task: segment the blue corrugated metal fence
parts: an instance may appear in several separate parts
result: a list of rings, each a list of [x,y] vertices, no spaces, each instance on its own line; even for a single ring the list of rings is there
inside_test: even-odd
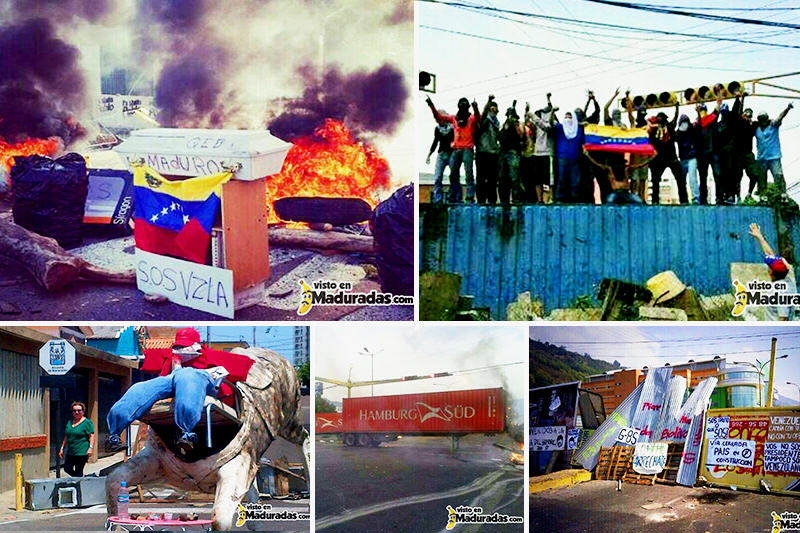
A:
[[[420,258],[422,271],[448,271],[462,275],[462,295],[473,295],[475,307],[490,307],[494,319],[505,319],[505,307],[522,292],[529,291],[534,298],[541,298],[547,310],[570,306],[578,295],[596,295],[597,284],[606,277],[642,282],[661,271],[672,269],[683,282],[704,294],[718,294],[730,291],[729,266],[730,262],[761,262],[760,249],[748,232],[750,222],[757,222],[772,245],[777,246],[776,216],[771,208],[744,206],[596,206],[586,205],[514,206],[509,207],[468,205],[452,206],[420,205]]]

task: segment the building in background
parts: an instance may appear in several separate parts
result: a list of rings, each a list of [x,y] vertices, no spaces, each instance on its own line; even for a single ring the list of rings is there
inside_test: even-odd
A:
[[[307,326],[294,326],[294,366],[299,367],[309,362],[310,356],[309,329]]]
[[[71,416],[70,403],[81,400],[86,406],[86,415],[96,427],[97,443],[102,443],[107,433],[105,420],[109,409],[131,384],[131,372],[137,363],[84,344],[75,339],[76,335],[86,338],[92,336],[91,328],[50,328],[0,327],[0,411],[8,415],[0,418],[0,492],[14,488],[14,455],[21,452],[26,478],[47,477],[49,469],[54,467],[64,428]],[[40,389],[40,379],[45,373],[39,365],[39,349],[54,337],[68,339],[76,349],[76,364],[66,375],[64,387],[59,389]],[[96,446],[90,462],[105,454],[100,446]]]

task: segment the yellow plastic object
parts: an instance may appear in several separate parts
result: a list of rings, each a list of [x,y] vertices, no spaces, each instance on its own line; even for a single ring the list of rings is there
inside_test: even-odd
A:
[[[659,303],[664,302],[680,295],[686,288],[677,276],[674,271],[668,270],[659,273],[647,280],[646,287],[652,292],[654,303]]]

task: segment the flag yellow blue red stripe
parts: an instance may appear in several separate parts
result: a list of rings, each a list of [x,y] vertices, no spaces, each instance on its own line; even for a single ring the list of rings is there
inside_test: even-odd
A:
[[[647,128],[634,128],[628,129],[616,127],[590,124],[585,127],[585,139],[584,148],[589,151],[622,152],[627,152],[645,155],[652,155],[656,152],[649,140]]]

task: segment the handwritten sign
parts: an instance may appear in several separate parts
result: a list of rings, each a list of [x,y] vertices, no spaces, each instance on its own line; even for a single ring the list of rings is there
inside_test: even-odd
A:
[[[638,440],[640,434],[640,430],[632,427],[624,427],[619,430],[616,441],[626,445],[631,446],[635,446]]]
[[[572,450],[577,448],[578,443],[580,435],[580,428],[571,428],[567,430],[567,439],[566,450]]]
[[[566,442],[566,426],[544,426],[542,427],[532,427],[530,433],[531,451],[549,451],[564,450]]]
[[[706,463],[709,465],[734,466],[752,468],[754,464],[755,448],[755,440],[731,439],[709,439],[708,443],[707,458]]]
[[[764,470],[767,472],[777,472],[796,473],[800,474],[800,442],[766,442],[764,445]]]
[[[767,440],[771,441],[800,441],[800,417],[794,416],[773,416],[770,420],[770,423]]]
[[[633,468],[635,472],[650,475],[662,472],[666,464],[667,458],[668,443],[663,442],[657,443],[637,443],[635,446],[633,461]]]
[[[137,248],[135,253],[137,284],[137,288],[145,293],[162,295],[177,304],[229,318],[234,318],[233,272],[232,271],[150,253]]]
[[[708,417],[706,425],[706,439],[725,439],[729,438],[730,416],[722,416],[720,417]]]

